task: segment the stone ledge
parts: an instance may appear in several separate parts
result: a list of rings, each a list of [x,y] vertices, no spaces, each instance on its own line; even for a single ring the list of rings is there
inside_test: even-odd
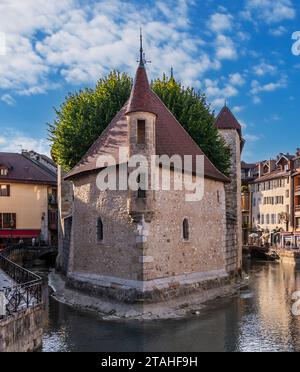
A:
[[[231,284],[231,279],[224,270],[205,273],[196,273],[167,278],[152,280],[148,282],[142,281],[126,280],[118,278],[104,277],[85,275],[82,273],[74,273],[68,276],[67,287],[78,290],[93,296],[108,298],[127,303],[154,303],[164,301],[183,296],[187,296],[197,292],[204,292],[211,289],[220,288]]]

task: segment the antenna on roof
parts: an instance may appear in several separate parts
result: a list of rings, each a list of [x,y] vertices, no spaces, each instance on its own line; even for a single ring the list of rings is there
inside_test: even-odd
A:
[[[224,107],[227,107],[227,99],[225,99],[224,103]]]

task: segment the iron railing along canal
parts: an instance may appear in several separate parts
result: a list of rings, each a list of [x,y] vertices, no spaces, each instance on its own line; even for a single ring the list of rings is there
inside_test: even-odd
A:
[[[36,306],[42,303],[43,299],[42,293],[43,289],[43,281],[41,277],[18,265],[9,259],[10,254],[16,250],[13,248],[9,248],[0,254],[0,269],[16,284],[9,287],[4,287],[2,291],[5,298],[5,316],[1,316],[3,318]]]

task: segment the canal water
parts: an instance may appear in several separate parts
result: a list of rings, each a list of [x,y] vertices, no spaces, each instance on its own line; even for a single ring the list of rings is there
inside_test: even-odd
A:
[[[300,317],[293,316],[291,310],[293,304],[292,295],[296,290],[300,291],[300,271],[295,270],[293,266],[274,263],[254,263],[245,268],[251,278],[249,289],[243,290],[239,295],[224,299],[219,299],[208,304],[200,311],[200,315],[194,315],[187,319],[162,321],[149,321],[145,322],[131,321],[103,321],[95,315],[84,313],[57,302],[50,297],[49,304],[49,318],[44,332],[43,347],[43,352],[63,352],[80,351],[107,352],[118,351],[133,352],[137,351],[154,352],[191,352],[218,351],[238,352],[267,351],[300,351]]]

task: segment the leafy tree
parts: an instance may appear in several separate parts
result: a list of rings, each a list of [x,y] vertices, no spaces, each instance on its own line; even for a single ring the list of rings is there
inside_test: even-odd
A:
[[[214,116],[210,109],[210,107],[207,103],[205,95],[195,91],[194,88],[185,88],[172,77],[169,79],[164,75],[162,79],[156,79],[152,84],[152,88],[170,110],[176,118],[186,130],[217,168],[227,175],[230,165],[230,150],[223,139],[219,134],[217,129],[214,124],[215,120]]]
[[[122,107],[130,95],[132,80],[127,74],[113,71],[107,77],[100,79],[95,88],[96,89],[86,89],[77,93],[69,94],[59,109],[55,109],[56,117],[53,124],[49,124],[48,130],[50,134],[49,138],[52,143],[51,154],[55,161],[67,171],[77,164],[90,147],[101,134],[116,114]]]
[[[82,157],[93,143],[100,135],[129,97],[132,84],[132,80],[128,75],[113,71],[105,78],[100,80],[95,89],[87,89],[78,93],[68,95],[65,101],[56,112],[56,118],[53,124],[49,124],[50,140],[52,144],[52,155],[56,162],[66,170],[71,169]],[[164,75],[163,78],[155,80],[152,84],[153,89],[208,157],[217,167],[221,171],[227,174],[230,164],[230,151],[214,126],[214,116],[207,103],[205,95],[197,92],[192,88],[185,88],[172,77],[169,79]]]

